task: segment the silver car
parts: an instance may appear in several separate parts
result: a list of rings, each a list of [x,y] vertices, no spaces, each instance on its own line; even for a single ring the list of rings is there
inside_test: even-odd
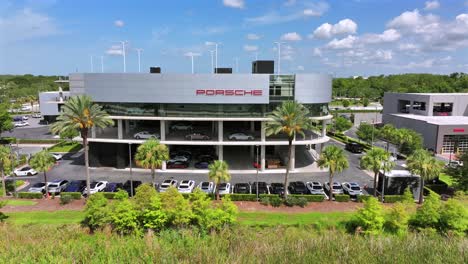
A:
[[[40,183],[36,183],[29,188],[28,191],[28,192],[37,193],[41,193],[45,194],[46,183],[42,182],[38,182]]]
[[[164,181],[163,182],[159,187],[159,192],[164,192],[172,186],[175,187],[177,187],[177,182],[178,184],[177,180],[169,179]]]
[[[222,195],[230,194],[231,192],[231,184],[229,183],[221,183],[219,186],[219,194]]]
[[[67,180],[55,180],[51,182],[50,182],[48,186],[48,190],[49,194],[59,194],[63,191],[65,190],[69,183]]]
[[[254,140],[254,136],[252,136],[252,135],[240,132],[241,133],[234,133],[230,135],[229,135],[228,139],[231,140],[242,140],[240,141]]]
[[[307,189],[309,190],[310,194],[315,195],[324,195],[326,200],[328,197],[325,192],[323,186],[320,182],[307,182],[306,185]]]
[[[338,194],[344,194],[343,189],[340,183],[338,182],[333,182],[332,190],[331,193],[335,195]],[[324,189],[330,194],[330,186],[328,182],[327,181],[324,185]]]
[[[137,133],[132,136],[136,139],[148,139],[152,138],[156,139],[160,139],[160,135],[156,133],[151,133],[147,131],[142,131]]]
[[[358,183],[354,182],[343,182],[342,185],[344,192],[345,193],[350,195],[351,196],[355,196],[362,195],[363,193],[361,188]]]
[[[214,182],[202,182],[196,187],[198,188],[202,191],[208,194],[213,194],[215,192],[216,186],[215,187]]]

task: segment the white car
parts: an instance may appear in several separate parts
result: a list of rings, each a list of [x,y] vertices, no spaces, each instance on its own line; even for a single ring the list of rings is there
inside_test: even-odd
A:
[[[159,187],[159,192],[165,192],[168,188],[172,187],[170,186],[176,187],[178,182],[176,181],[178,180],[169,179],[168,180],[164,180]]]
[[[179,155],[177,156],[175,156],[168,161],[169,162],[175,162],[180,161],[185,162],[189,162],[189,158],[185,156]]]
[[[63,157],[63,155],[56,153],[51,153],[51,154],[54,158],[56,161],[61,160]]]
[[[23,121],[24,120],[28,120],[30,118],[27,116],[22,116]]]
[[[231,140],[244,140],[242,141],[250,140],[254,140],[254,137],[251,135],[244,133],[234,133],[230,135],[229,135],[228,139]]]
[[[178,187],[178,191],[181,193],[192,193],[194,188],[195,188],[195,181],[191,180],[185,180],[181,181]]]
[[[444,166],[447,168],[457,168],[463,166],[463,162],[461,161],[455,160],[453,160],[449,162]]]
[[[180,123],[175,123],[170,126],[171,130],[179,130],[181,131],[192,130],[193,128],[192,124],[184,122],[178,122]]]
[[[231,184],[229,183],[221,183],[219,186],[219,195],[223,195],[230,194],[231,192]]]
[[[36,118],[40,118],[43,116],[39,113],[35,113],[31,115],[33,116],[31,117]]]
[[[215,187],[214,182],[202,182],[196,187],[198,188],[204,192],[208,194],[213,194],[215,192],[216,186]]]
[[[94,194],[98,192],[102,192],[107,185],[108,182],[106,181],[101,181],[97,182],[92,182],[90,185],[90,194]],[[83,190],[83,195],[87,195],[88,194],[87,187]]]
[[[14,174],[17,176],[30,176],[38,174],[38,172],[31,168],[32,167],[26,166],[15,170],[14,169]]]
[[[358,183],[354,182],[343,182],[342,185],[344,193],[349,195],[351,196],[355,196],[362,195],[363,193],[361,188]]]
[[[160,139],[160,135],[156,133],[151,133],[147,131],[142,131],[137,133],[132,136],[136,139],[149,139],[151,138],[156,139]]]
[[[22,127],[29,126],[29,123],[25,121],[16,121],[18,122],[14,122],[14,127]]]
[[[338,182],[333,182],[332,191],[331,193],[335,195],[338,194],[344,194],[343,189],[340,183]],[[328,182],[327,181],[324,185],[324,189],[330,194],[330,186]]]
[[[306,185],[307,189],[309,190],[310,194],[315,195],[324,195],[326,200],[328,197],[325,192],[323,186],[320,182],[307,182]]]
[[[49,194],[59,194],[63,191],[65,190],[69,183],[67,180],[55,180],[51,182],[50,182],[48,186],[48,190]]]
[[[41,193],[45,194],[45,191],[46,183],[42,182],[38,182],[40,183],[36,183],[29,188],[28,191],[28,192],[37,193]],[[47,184],[49,184],[48,182]]]

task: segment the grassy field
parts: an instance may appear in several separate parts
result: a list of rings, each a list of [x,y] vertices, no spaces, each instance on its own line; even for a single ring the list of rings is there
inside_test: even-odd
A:
[[[17,206],[26,206],[33,205],[37,204],[37,202],[28,200],[7,200],[6,203],[6,205]]]
[[[84,217],[84,213],[80,211],[67,211],[64,210],[60,211],[49,212],[43,211],[21,212],[7,213],[8,218],[5,222],[20,225],[43,224],[51,225],[78,224]]]
[[[82,145],[78,142],[70,142],[66,141],[68,142],[61,142],[53,146],[48,149],[49,152],[75,152],[79,151],[82,147]]]

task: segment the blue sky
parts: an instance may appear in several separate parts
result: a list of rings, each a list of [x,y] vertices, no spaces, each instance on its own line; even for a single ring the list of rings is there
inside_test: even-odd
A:
[[[123,72],[122,48],[118,41],[128,41],[126,50],[127,72],[138,72],[136,47],[143,49],[141,56],[142,71],[148,71],[149,66],[161,66],[164,72],[191,73],[191,63],[188,54],[195,53],[195,71],[199,73],[208,73],[211,67],[210,46],[205,42],[220,42],[218,54],[218,67],[234,67],[238,57],[239,73],[249,73],[256,51],[259,59],[278,59],[278,54],[274,42],[281,41],[281,73],[317,72],[328,73],[338,76],[371,75],[416,72],[441,73],[468,72],[468,0],[432,0],[426,1],[408,0],[318,0],[205,0],[143,1],[39,0],[11,1],[0,1],[0,74],[67,74],[73,72],[90,72],[92,55],[95,73],[101,71],[101,56],[104,60],[104,72]]]

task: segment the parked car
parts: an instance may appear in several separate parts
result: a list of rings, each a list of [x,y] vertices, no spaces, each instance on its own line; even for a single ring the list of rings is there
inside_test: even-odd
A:
[[[197,188],[201,189],[202,191],[208,194],[213,194],[215,191],[216,186],[215,186],[214,182],[200,182]]]
[[[190,134],[189,134],[185,136],[185,139],[188,140],[210,140],[211,138],[211,137],[203,133],[195,132]]]
[[[354,182],[343,182],[342,185],[343,190],[345,194],[347,194],[351,196],[355,196],[362,195],[363,193],[361,188],[358,183]]]
[[[195,181],[191,180],[183,180],[179,183],[178,190],[181,193],[192,193],[194,188],[195,188]]]
[[[14,174],[17,176],[30,176],[38,174],[38,172],[33,169],[32,168],[28,166],[24,166],[24,167],[17,169],[14,170]]]
[[[32,118],[42,118],[42,115],[39,113],[34,113],[33,115],[32,113]]]
[[[455,168],[453,169],[463,166],[463,162],[461,161],[456,160],[452,160],[448,162],[445,166],[447,168]]]
[[[93,194],[98,192],[102,192],[105,188],[108,182],[106,181],[100,181],[96,182],[92,182],[90,185],[90,194]],[[83,191],[83,195],[85,196],[89,193],[88,192],[86,187]]]
[[[177,182],[178,184],[177,180],[171,179],[166,179],[168,180],[164,180],[161,184],[159,188],[159,192],[164,192],[169,188],[172,186],[175,187],[177,187]]]
[[[309,192],[304,182],[300,181],[296,181],[294,182],[290,182],[288,188],[288,190],[290,194],[309,194]]]
[[[277,194],[283,196],[285,191],[284,184],[282,183],[272,183],[270,184],[271,190],[271,194]]]
[[[20,116],[15,116],[17,117],[13,117],[13,121],[16,122],[24,121],[22,120],[24,119]]]
[[[325,192],[323,187],[322,183],[314,181],[315,182],[308,182],[307,181],[306,186],[308,189],[310,194],[317,195],[324,195],[326,200],[328,197]]]
[[[29,192],[37,193],[41,193],[45,194],[45,191],[46,183],[42,182],[38,182],[40,183],[36,183],[29,188],[28,191]]]
[[[186,163],[190,162],[190,158],[186,156],[180,155],[176,156],[174,156],[167,162],[176,162],[174,161],[188,162]]]
[[[344,194],[343,189],[340,183],[338,182],[333,182],[332,191],[331,193],[334,195],[339,194]],[[326,192],[330,195],[330,186],[328,182],[327,181],[324,185],[324,188]]]
[[[151,133],[147,131],[140,131],[142,132],[135,133],[133,137],[136,139],[149,139],[151,138],[156,139],[160,139],[160,135],[156,133]]]
[[[173,123],[170,127],[171,130],[183,131],[192,130],[193,128],[192,124],[188,122],[176,122],[178,123]]]
[[[176,160],[171,160],[167,162],[166,167],[168,169],[182,168],[183,169],[188,168],[189,164],[190,163],[182,161]]]
[[[49,183],[48,188],[49,195],[50,194],[59,194],[63,191],[65,190],[69,183],[69,182],[70,181],[57,179]]]
[[[22,115],[22,120],[27,120],[30,118],[26,115],[24,115],[23,117]]]
[[[270,194],[270,186],[268,186],[266,182],[258,182],[258,194]],[[255,182],[254,181],[251,185],[251,193],[253,194],[257,194],[257,183]]]
[[[84,180],[74,180],[76,181],[71,181],[63,191],[64,192],[80,192],[81,194],[86,187],[86,181]]]
[[[51,153],[51,154],[54,158],[56,161],[61,160],[63,157],[63,155],[56,153]]]
[[[107,184],[103,191],[104,192],[117,192],[121,189],[124,190],[123,184],[121,183],[111,182]]]
[[[137,187],[141,185],[143,183],[140,181],[132,181],[128,180],[123,184],[123,188],[129,195],[130,197],[132,194],[132,189],[133,191],[133,195],[134,195],[136,191],[135,191]],[[132,187],[133,185],[133,189]]]
[[[233,193],[240,194],[250,194],[251,192],[251,185],[248,183],[236,183],[235,185],[234,183]]]
[[[194,166],[195,168],[200,169],[207,169],[212,162],[213,164],[213,161],[200,161],[194,164]]]
[[[362,153],[363,151],[363,146],[361,144],[353,142],[352,142],[345,144],[345,149],[353,153]]]
[[[229,183],[221,183],[219,186],[219,195],[223,195],[230,194],[231,192],[231,184]]]
[[[170,157],[173,158],[179,156],[186,157],[186,159],[191,160],[192,158],[192,153],[189,151],[183,150],[179,150],[177,151],[171,151],[170,153]]]
[[[197,156],[197,159],[200,161],[213,161],[218,159],[218,157],[216,155],[212,154],[201,154]]]
[[[234,133],[229,135],[228,139],[231,140],[244,140],[242,141],[250,140],[254,140],[254,137],[252,135],[240,132],[238,133]]]
[[[14,127],[22,127],[29,126],[29,123],[25,121],[16,121],[18,122],[14,122]]]

